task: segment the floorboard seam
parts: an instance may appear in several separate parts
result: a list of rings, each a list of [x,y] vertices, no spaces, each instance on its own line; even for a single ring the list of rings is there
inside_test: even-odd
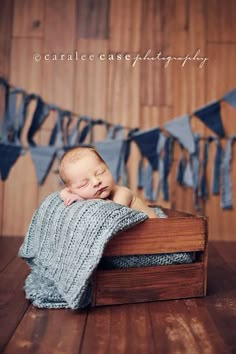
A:
[[[83,329],[81,337],[81,341],[80,342],[78,354],[81,354],[82,352],[82,348],[85,334],[87,323],[89,314],[89,310],[87,310],[86,315],[86,316]]]

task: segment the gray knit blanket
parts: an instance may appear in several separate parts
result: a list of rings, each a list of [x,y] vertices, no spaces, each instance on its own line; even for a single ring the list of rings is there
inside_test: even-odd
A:
[[[65,207],[57,192],[51,194],[43,201],[34,214],[18,255],[26,261],[30,268],[30,273],[26,279],[24,287],[27,299],[31,300],[33,305],[40,308],[69,308],[74,309],[86,307],[91,301],[91,275],[101,259],[104,248],[107,243],[115,234],[147,219],[147,215],[118,204],[96,199],[76,202],[69,206]]]

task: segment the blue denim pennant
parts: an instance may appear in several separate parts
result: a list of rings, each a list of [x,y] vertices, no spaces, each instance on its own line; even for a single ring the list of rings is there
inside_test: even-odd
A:
[[[193,133],[192,133],[189,122],[189,117],[188,115],[184,115],[179,117],[178,117],[164,124],[163,128],[167,131],[173,136],[178,139],[178,140],[190,153],[194,153],[194,149],[195,149]]]
[[[49,141],[49,145],[58,147],[58,149],[69,147],[69,140],[68,127],[71,121],[71,114],[68,110],[63,110],[55,106],[49,105],[48,108],[55,111],[57,115],[56,122],[52,130],[51,135]]]
[[[163,134],[160,140],[160,145],[158,141],[157,151],[159,151],[158,168],[158,176],[159,176],[157,189],[155,195],[154,193],[154,198],[156,199],[159,191],[162,191],[163,200],[168,202],[169,198],[169,194],[168,177],[172,162],[173,145],[173,141],[174,141],[173,137],[165,137]]]
[[[67,140],[64,141],[63,136],[63,123],[65,119],[69,121],[71,117],[69,111],[64,111],[53,105],[44,105],[43,101],[39,100],[38,99],[37,103],[36,108],[28,135],[29,141],[29,149],[32,160],[35,170],[37,181],[40,186],[44,181],[56,156],[58,150],[63,149],[64,145]],[[55,111],[57,115],[56,121],[51,133],[48,146],[37,146],[33,139],[34,134],[35,134],[44,120],[48,115],[50,111]]]
[[[32,100],[36,100],[36,106],[32,119],[30,127],[27,134],[27,139],[29,143],[30,146],[36,146],[36,144],[33,139],[35,133],[37,132],[41,125],[45,120],[48,115],[48,107],[43,101],[40,96],[39,96],[32,94],[26,97],[27,102],[27,106]]]
[[[94,145],[97,151],[107,164],[110,170],[115,181],[116,182],[118,182],[120,176],[121,158],[123,150],[124,144],[123,140],[121,139],[108,139],[110,140],[105,140],[100,142],[94,143]]]
[[[21,150],[22,150],[21,146],[16,145],[12,145],[8,144],[0,143],[0,168],[1,178],[3,181],[6,180],[9,174],[10,170],[21,154]]]
[[[120,155],[120,160],[118,166],[118,173],[120,179],[121,177],[121,184],[125,186],[129,185],[128,184],[128,175],[126,163],[127,162],[126,157],[126,152],[128,143],[128,139],[124,139],[123,136],[123,128],[120,124],[116,124],[118,125],[113,126],[112,131],[113,129],[113,135],[110,136],[114,139],[120,140],[122,139],[123,140],[123,144],[122,149]],[[107,133],[107,138],[108,140],[109,136]]]
[[[225,135],[224,129],[222,124],[220,112],[220,102],[215,100],[209,103],[195,111],[193,114],[197,116],[205,125],[220,137],[224,137]]]
[[[217,195],[220,193],[220,171],[223,153],[223,151],[221,147],[219,139],[215,139],[216,148],[214,160],[212,177],[212,181],[211,188],[212,194]]]
[[[181,151],[181,155],[179,160],[178,162],[176,176],[176,182],[180,185],[182,186],[184,183],[184,173],[186,165],[186,159],[183,152],[183,147],[181,143],[180,145]]]
[[[232,183],[230,173],[230,166],[232,158],[232,146],[233,144],[236,140],[236,135],[231,135],[228,139],[226,145],[222,161],[221,170],[222,185],[221,198],[221,207],[224,209],[232,209],[233,207],[232,192]]]
[[[184,184],[183,180],[185,167],[186,167],[186,159],[182,156],[179,161],[178,163],[176,177],[176,182],[180,185],[182,186]]]
[[[54,159],[56,155],[56,150],[57,150],[55,146],[30,146],[29,148],[31,156],[35,169],[38,185],[42,185],[49,171]]]
[[[6,138],[7,136],[7,125],[9,113],[9,106],[8,108],[9,100],[9,88],[10,90],[8,83],[4,78],[0,77],[0,88],[1,86],[4,92],[3,108],[3,112],[2,117],[0,121],[1,125],[0,134],[0,141]]]
[[[137,188],[139,189],[143,189],[144,185],[144,180],[145,178],[143,172],[144,171],[143,166],[144,160],[142,157],[139,161],[138,165],[137,182]]]
[[[88,133],[89,133],[92,128],[92,119],[89,117],[84,115],[78,117],[74,127],[72,130],[72,132],[68,134],[68,138],[69,146],[72,147],[83,143],[86,138]],[[86,123],[82,130],[80,129],[81,123]]]
[[[12,132],[11,134],[11,138],[10,140],[19,145],[21,145],[20,140],[22,129],[24,125],[26,116],[26,105],[27,107],[26,93],[21,89],[15,88],[10,90],[9,95],[9,122],[8,129]],[[17,110],[16,106],[16,102],[19,96],[20,102]]]
[[[143,170],[144,176],[144,196],[147,200],[151,201],[155,201],[156,200],[153,188],[153,170],[152,166],[148,161],[145,170]]]
[[[236,108],[236,89],[234,89],[230,91],[225,94],[222,98],[222,100],[226,101],[228,103],[233,107]]]
[[[157,144],[160,133],[160,129],[158,128],[138,132],[131,137],[135,141],[139,148],[142,156],[146,158],[147,158],[151,165],[153,170],[157,170],[158,162],[158,156],[156,151],[157,147]]]
[[[124,157],[125,149],[122,127],[119,125],[115,125],[108,128],[106,139],[103,141],[94,143],[95,148],[107,164],[116,183],[120,179],[118,178],[123,177],[123,182],[127,182],[123,174],[126,174]]]
[[[80,120],[82,120],[87,123],[80,132],[78,132],[77,144],[83,144],[89,133],[89,143],[92,144],[93,144],[94,140],[94,136],[93,129],[95,125],[103,125],[107,127],[108,125],[108,123],[101,119],[91,120],[93,119],[87,116],[81,116],[78,122],[80,125]]]
[[[139,148],[141,155],[141,159],[138,166],[138,188],[144,187],[144,194],[145,198],[151,201],[156,201],[155,195],[155,191],[153,188],[153,171],[158,170],[158,159],[157,146],[159,137],[161,133],[160,128],[154,128],[144,131],[138,131],[132,135],[132,138],[135,142]],[[147,163],[145,168],[143,165],[143,158],[146,158],[148,162]]]
[[[187,162],[187,163],[185,167],[183,179],[183,184],[188,187],[193,188],[194,188],[194,182],[192,166],[191,159]]]
[[[199,142],[200,138],[199,134],[195,133],[194,134],[195,152],[192,154],[190,154],[189,159],[186,164],[183,179],[183,184],[188,187],[191,187],[193,190],[193,202],[195,209],[199,210],[199,173],[200,169],[199,152]]]
[[[6,81],[0,78],[0,83],[4,88],[4,105],[3,120],[1,128],[0,156],[0,172],[2,180],[6,180],[12,167],[22,153],[22,149],[20,141],[20,135],[23,122],[21,123],[22,117],[17,116],[15,101],[16,97],[15,96],[16,89],[14,92],[10,90],[8,85]],[[20,107],[21,109],[24,104],[24,96],[21,102]],[[21,119],[18,125],[17,118]]]
[[[199,197],[203,199],[204,200],[206,200],[208,196],[207,179],[207,168],[209,149],[209,143],[210,143],[215,140],[214,139],[213,137],[209,136],[206,140],[204,144],[203,156],[202,163],[202,173],[200,178],[199,193]]]

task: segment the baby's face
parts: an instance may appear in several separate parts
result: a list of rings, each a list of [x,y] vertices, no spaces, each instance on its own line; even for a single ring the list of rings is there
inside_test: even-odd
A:
[[[71,192],[76,194],[83,199],[104,199],[108,198],[112,191],[114,187],[114,181],[110,172],[107,166],[93,153],[89,152],[89,153],[81,157],[81,159],[76,162],[70,164],[67,168],[67,175],[70,181],[69,188]]]

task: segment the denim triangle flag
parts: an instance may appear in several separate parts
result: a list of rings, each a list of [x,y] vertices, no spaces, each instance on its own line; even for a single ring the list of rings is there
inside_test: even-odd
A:
[[[185,186],[193,188],[194,186],[193,172],[192,169],[190,161],[187,162],[184,172],[183,181],[183,182]]]
[[[9,85],[4,79],[0,78],[0,85],[2,85],[5,91],[3,114],[1,129],[0,157],[0,171],[2,180],[6,180],[11,169],[14,164],[22,152],[22,148],[20,142],[21,125],[21,121],[17,121],[18,116],[15,108],[15,95],[9,89]],[[20,105],[21,108],[24,103],[24,98]]]
[[[100,142],[94,143],[94,145],[97,151],[101,156],[107,164],[110,170],[115,181],[116,182],[117,182],[120,176],[120,171],[122,154],[124,145],[124,141],[121,139],[113,139],[109,140],[105,140]]]
[[[76,123],[70,134],[68,134],[68,138],[69,146],[73,147],[79,144],[82,144],[90,130],[92,125],[91,120],[91,118],[87,116],[78,116],[77,119]],[[81,123],[84,123],[88,123],[83,127],[86,128],[81,130]],[[82,133],[83,130],[83,135]]]
[[[213,139],[210,135],[204,143],[203,153],[203,157],[201,162],[202,168],[201,177],[200,175],[199,192],[199,197],[203,198],[202,199],[202,200],[206,200],[208,196],[207,176],[207,168],[209,152],[209,145],[213,140]]]
[[[236,108],[236,89],[234,89],[230,91],[225,94],[222,98],[222,100],[226,101],[228,103],[233,107]]]
[[[231,135],[228,139],[226,144],[225,151],[223,155],[223,157],[221,167],[222,188],[221,195],[221,207],[224,209],[232,209],[233,207],[232,186],[231,171],[232,149],[233,144],[236,140],[236,135]]]
[[[194,153],[195,149],[194,139],[190,126],[189,121],[189,117],[188,115],[185,115],[178,117],[164,124],[163,128],[176,138],[177,138],[182,145],[190,152],[188,153]]]
[[[159,192],[160,191],[161,191],[163,196],[163,200],[168,201],[169,199],[169,194],[168,177],[172,162],[173,145],[173,141],[174,141],[172,136],[168,137],[165,137],[161,132],[157,147],[157,151],[159,155],[158,162],[158,176],[159,174],[157,189],[156,187],[156,191],[153,195],[155,201],[158,196]]]
[[[147,158],[151,165],[153,170],[157,170],[158,166],[158,160],[157,147],[158,139],[160,134],[160,130],[159,128],[155,128],[153,129],[148,130],[144,131],[141,131],[137,133],[132,136],[132,140],[134,140],[138,146],[143,157]]]
[[[32,94],[26,98],[27,102],[27,106],[31,100],[36,100],[36,106],[32,119],[31,124],[27,133],[27,139],[29,143],[29,145],[33,146],[37,145],[36,144],[33,139],[34,135],[38,130],[48,115],[49,111],[48,107],[43,101],[40,96],[39,96]]]
[[[8,100],[9,109],[8,121],[9,121],[8,127],[10,134],[11,138],[11,142],[13,142],[18,145],[20,145],[21,144],[20,139],[26,116],[26,107],[28,103],[26,94],[23,89],[16,88],[9,91],[9,102]],[[20,100],[18,107],[17,106],[17,100]],[[9,133],[8,136],[9,138]]]
[[[57,148],[54,146],[29,146],[29,149],[33,163],[35,168],[37,179],[38,184],[41,185],[43,182],[46,176],[47,175],[55,156]]]
[[[217,195],[220,193],[220,182],[221,178],[220,175],[220,171],[222,160],[223,154],[223,150],[221,147],[219,139],[217,138],[215,141],[216,147],[214,160],[213,167],[212,177],[211,188],[212,194]]]
[[[222,124],[220,112],[220,102],[215,100],[209,103],[195,111],[192,113],[195,115],[210,129],[220,137],[224,137],[225,135],[224,129]]]
[[[183,186],[184,184],[184,174],[187,162],[185,157],[184,154],[184,149],[181,143],[180,144],[181,154],[178,162],[176,176],[176,181],[179,185]]]
[[[160,133],[157,145],[156,150],[158,154],[159,155],[160,155],[165,146],[166,141],[167,137],[161,132]]]
[[[1,126],[0,133],[0,140],[1,140],[7,136],[7,125],[9,114],[8,99],[9,101],[9,86],[7,82],[4,78],[0,77],[0,89],[2,85],[2,87],[4,91],[3,110],[3,114],[1,118],[0,116],[0,122]]]
[[[1,178],[3,181],[7,179],[9,173],[12,167],[18,158],[21,154],[22,149],[21,146],[1,143],[0,146],[0,157],[1,155],[0,162],[0,168]]]

